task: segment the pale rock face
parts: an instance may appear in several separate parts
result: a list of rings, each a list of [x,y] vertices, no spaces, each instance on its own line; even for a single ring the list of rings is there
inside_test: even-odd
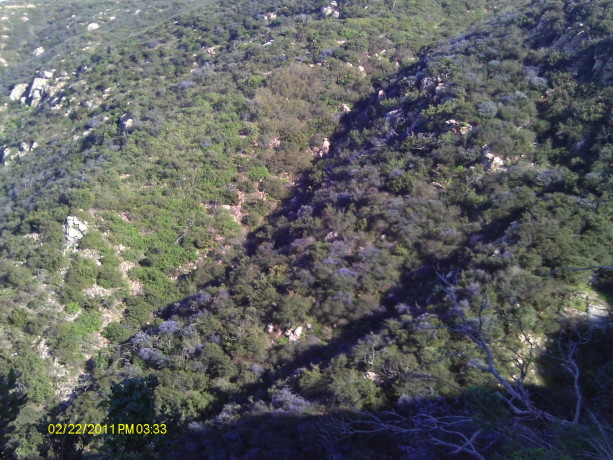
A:
[[[80,241],[87,232],[88,228],[87,222],[82,221],[75,216],[68,216],[66,220],[66,224],[64,225],[66,249],[69,250],[75,250],[77,247]]]
[[[485,159],[485,166],[487,171],[493,172],[506,170],[504,161],[501,157],[497,156],[490,152],[488,152],[484,155]]]
[[[52,71],[39,71],[37,75],[39,78],[48,79],[52,78],[54,76],[55,70],[50,70]]]
[[[33,92],[31,92],[30,97],[31,99],[30,106],[34,108],[38,107],[42,98],[41,90],[37,90]]]
[[[473,126],[467,123],[467,124],[464,125],[460,127],[460,133],[464,135],[466,135],[473,131]]]
[[[337,10],[333,8],[337,5],[334,4],[337,2],[332,2],[331,6],[326,6],[321,8],[321,13],[325,16],[331,16],[335,18],[339,18],[341,13]]]
[[[438,83],[436,87],[435,88],[435,94],[439,95],[443,93],[444,93],[447,88],[448,87],[444,84],[446,83]]]
[[[43,48],[42,46],[35,49],[32,54],[35,56],[39,56],[43,54],[45,51],[44,46]]]
[[[456,121],[455,119],[450,119],[445,122],[446,125],[450,127],[453,132],[458,133],[465,135],[469,134],[473,130],[473,126],[468,123]],[[489,153],[489,149],[488,151],[485,153]],[[488,160],[489,162],[489,157]]]
[[[53,76],[53,72],[49,71],[43,71],[38,73],[38,77],[34,78],[29,91],[28,98],[31,100],[30,105],[35,108],[39,105],[41,100],[44,93],[48,87],[49,79]]]
[[[303,332],[303,326],[299,326],[293,330],[289,329],[290,330],[285,331],[284,336],[288,337],[289,341],[293,343],[298,341],[301,337]]]
[[[87,31],[92,31],[97,29],[101,26],[99,24],[95,23],[89,23],[87,27]]]
[[[123,130],[127,130],[134,126],[134,121],[128,114],[124,114],[120,117],[119,124],[121,129]]]
[[[32,81],[29,92],[30,97],[34,91],[41,90],[45,89],[50,79],[54,75],[48,71],[42,71],[37,73],[37,75]]]
[[[17,101],[21,99],[21,98],[25,93],[28,87],[28,83],[22,83],[14,86],[14,87],[11,91],[9,98],[13,101]]]
[[[330,147],[331,145],[328,139],[326,137],[323,141],[321,151],[325,154],[329,153]]]

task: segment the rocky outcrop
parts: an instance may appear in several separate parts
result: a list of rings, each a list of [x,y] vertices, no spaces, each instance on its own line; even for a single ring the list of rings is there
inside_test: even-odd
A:
[[[506,171],[505,162],[501,157],[496,155],[487,145],[484,149],[483,159],[483,163],[485,167],[485,170],[489,172]]]
[[[338,9],[337,8],[338,4],[336,1],[332,1],[329,6],[325,6],[321,8],[321,12],[323,16],[328,17],[338,18],[340,17],[340,13]]]
[[[40,103],[43,97],[48,91],[50,79],[53,77],[54,71],[42,71],[38,73],[37,77],[33,80],[28,93],[28,97],[30,106],[36,108]]]
[[[45,52],[45,48],[41,46],[35,49],[32,54],[37,57],[41,55]]]
[[[66,224],[64,226],[64,230],[66,250],[71,251],[75,251],[80,241],[87,232],[88,228],[88,223],[79,219],[75,216],[68,216],[66,220]]]
[[[133,127],[134,123],[134,121],[130,116],[129,114],[124,114],[120,117],[119,122],[119,126],[122,131],[126,131]]]
[[[277,18],[277,14],[275,12],[271,12],[261,16],[262,20],[270,22],[271,21]]]
[[[15,85],[10,92],[9,97],[12,101],[19,101],[23,104],[27,104],[35,108],[39,106],[44,100],[50,100],[50,104],[53,106],[57,105],[62,99],[60,97],[53,99],[68,83],[69,77],[65,74],[59,78],[54,79],[55,70],[44,70],[38,72],[30,84],[22,83]]]
[[[101,26],[99,24],[95,23],[89,23],[87,27],[87,31],[92,31],[97,29]]]
[[[330,150],[331,145],[329,140],[328,138],[324,138],[321,150],[323,154],[328,154]]]
[[[321,147],[317,147],[313,148],[313,152],[315,156],[322,157],[328,154],[330,150],[331,145],[329,140],[328,138],[324,138]]]
[[[299,341],[301,337],[303,332],[303,326],[299,326],[294,329],[289,329],[283,334],[288,338],[289,342],[290,342],[294,343]]]
[[[26,83],[19,83],[21,84],[16,84],[11,91],[9,95],[10,100],[13,101],[19,101],[24,95],[29,85]]]
[[[455,119],[450,119],[445,122],[446,127],[447,127],[454,133],[458,134],[466,135],[473,131],[473,127],[470,123],[456,121]]]
[[[0,162],[3,166],[7,166],[14,161],[32,151],[38,147],[38,143],[36,142],[31,143],[26,142],[22,142],[19,146],[19,148],[15,151],[10,147],[3,148],[0,154]]]

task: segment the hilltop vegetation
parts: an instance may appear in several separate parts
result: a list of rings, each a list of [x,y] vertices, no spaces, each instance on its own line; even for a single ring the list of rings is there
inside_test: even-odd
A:
[[[607,458],[613,372],[607,352],[612,275],[611,132],[612,18],[605,0],[510,2],[398,2],[175,2],[174,9],[131,2],[129,15],[141,8],[142,31],[127,29],[133,19],[108,6],[103,14],[117,17],[83,34],[55,35],[40,21],[33,30],[48,30],[41,59],[7,65],[5,94],[27,81],[22,100],[6,98],[0,140],[4,152],[0,273],[4,368],[16,368],[31,403],[23,407],[5,446],[18,458],[148,457],[215,458],[448,458],[452,453],[469,458]],[[165,423],[173,428],[165,437],[50,436],[45,424],[75,421]],[[91,2],[67,27],[87,27],[102,3]],[[24,36],[5,47],[18,55],[39,45]],[[53,69],[44,79],[36,96],[30,79]],[[48,12],[53,19],[62,13],[59,2]]]

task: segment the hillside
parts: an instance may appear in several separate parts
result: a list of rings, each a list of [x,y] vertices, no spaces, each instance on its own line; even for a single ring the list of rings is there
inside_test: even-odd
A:
[[[606,1],[462,2],[406,2],[174,2],[173,9],[154,2],[83,2],[79,15],[66,15],[81,2],[33,3],[30,36],[17,26],[20,12],[6,20],[16,37],[5,42],[4,101],[0,133],[3,154],[0,283],[3,368],[15,368],[30,402],[22,408],[4,445],[16,458],[204,458],[608,458],[611,427],[610,299],[613,295],[610,143],[613,58],[611,11]],[[76,419],[96,423],[167,423],[171,431],[165,436],[49,436],[46,423],[73,423]]]

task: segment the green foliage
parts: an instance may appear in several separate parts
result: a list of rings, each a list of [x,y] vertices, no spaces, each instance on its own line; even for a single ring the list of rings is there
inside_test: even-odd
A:
[[[28,310],[22,308],[19,308],[12,310],[8,318],[9,323],[22,330],[30,320],[30,314]]]
[[[121,343],[127,340],[135,333],[135,329],[127,325],[114,322],[108,325],[104,330],[102,335],[107,339],[115,343]]]
[[[81,240],[79,244],[79,248],[84,249],[105,250],[107,247],[104,240],[102,235],[99,231],[91,230],[86,233]]]
[[[380,391],[374,383],[352,369],[342,369],[334,372],[329,388],[335,400],[341,405],[350,407],[359,410],[365,407],[371,408],[375,407],[380,403],[379,394]]]
[[[567,307],[584,309],[576,294],[591,282],[598,291],[611,293],[608,270],[568,271],[567,267],[611,266],[611,90],[605,65],[610,59],[610,9],[605,0],[541,2],[473,1],[338,2],[339,18],[322,14],[322,2],[164,2],[134,3],[140,14],[118,11],[96,31],[83,31],[82,17],[99,14],[97,2],[84,0],[73,18],[71,6],[61,1],[32,10],[28,28],[11,15],[5,50],[10,66],[1,68],[4,94],[43,68],[66,72],[56,103],[46,97],[37,109],[10,101],[4,110],[0,146],[17,151],[16,139],[40,144],[35,153],[25,152],[0,170],[2,217],[0,227],[0,302],[9,303],[0,319],[2,362],[19,369],[31,400],[53,413],[54,386],[65,382],[50,366],[52,357],[79,375],[85,368],[91,379],[63,415],[81,421],[102,414],[93,401],[104,399],[108,424],[175,419],[164,406],[177,408],[182,421],[204,425],[180,439],[113,437],[48,441],[32,436],[47,456],[74,458],[84,455],[130,458],[263,456],[282,458],[359,456],[365,458],[435,457],[450,455],[446,448],[395,435],[424,415],[468,415],[472,422],[457,429],[468,439],[475,433],[484,458],[572,458],[593,448],[583,441],[565,444],[562,425],[534,427],[514,417],[495,395],[489,376],[475,367],[485,356],[464,334],[448,331],[462,313],[485,321],[483,330],[507,379],[526,344],[517,338],[527,331],[543,342],[570,321]],[[610,362],[596,340],[580,353],[586,410],[606,419],[610,401]],[[385,418],[392,410],[407,420],[374,436],[355,434],[347,445],[335,437],[344,419],[364,410]],[[537,375],[527,373],[539,406],[552,411],[548,394],[567,396],[568,376],[544,365]],[[69,214],[88,221],[90,227],[75,252],[65,250],[64,224]],[[112,344],[98,351],[103,316],[95,305],[121,310],[122,316],[101,332]],[[22,459],[39,455],[27,428],[16,435]],[[484,25],[479,20],[507,8],[515,12]],[[576,431],[577,436],[595,429],[585,417]],[[41,57],[28,57],[41,39],[47,51]],[[111,293],[91,300],[94,283]],[[558,403],[555,416],[568,419],[568,406]],[[45,341],[32,350],[32,336],[44,336]],[[478,32],[455,35],[475,23]],[[71,319],[57,313],[58,299]],[[324,139],[332,140],[332,150],[324,153]],[[431,426],[426,439],[442,435]],[[518,432],[535,443],[522,445]],[[48,344],[51,358],[40,351]]]
[[[20,378],[21,382],[25,386],[29,401],[40,404],[50,399],[54,393],[52,383],[49,376],[47,364],[41,359],[39,355],[30,352],[26,353],[14,360],[15,367],[21,369],[23,373]]]
[[[250,170],[248,175],[250,180],[256,182],[258,182],[268,178],[270,174],[268,170],[265,166],[255,166]]]
[[[98,268],[93,260],[78,256],[76,256],[73,261],[69,270],[66,276],[66,286],[75,290],[81,291],[90,287],[95,283],[98,272]]]
[[[83,312],[76,318],[74,322],[73,333],[81,337],[94,332],[98,332],[102,326],[102,316],[100,312],[94,309],[90,309]]]
[[[66,313],[68,313],[70,315],[76,314],[76,313],[80,312],[81,308],[79,304],[75,302],[74,302],[67,304],[65,308]]]

